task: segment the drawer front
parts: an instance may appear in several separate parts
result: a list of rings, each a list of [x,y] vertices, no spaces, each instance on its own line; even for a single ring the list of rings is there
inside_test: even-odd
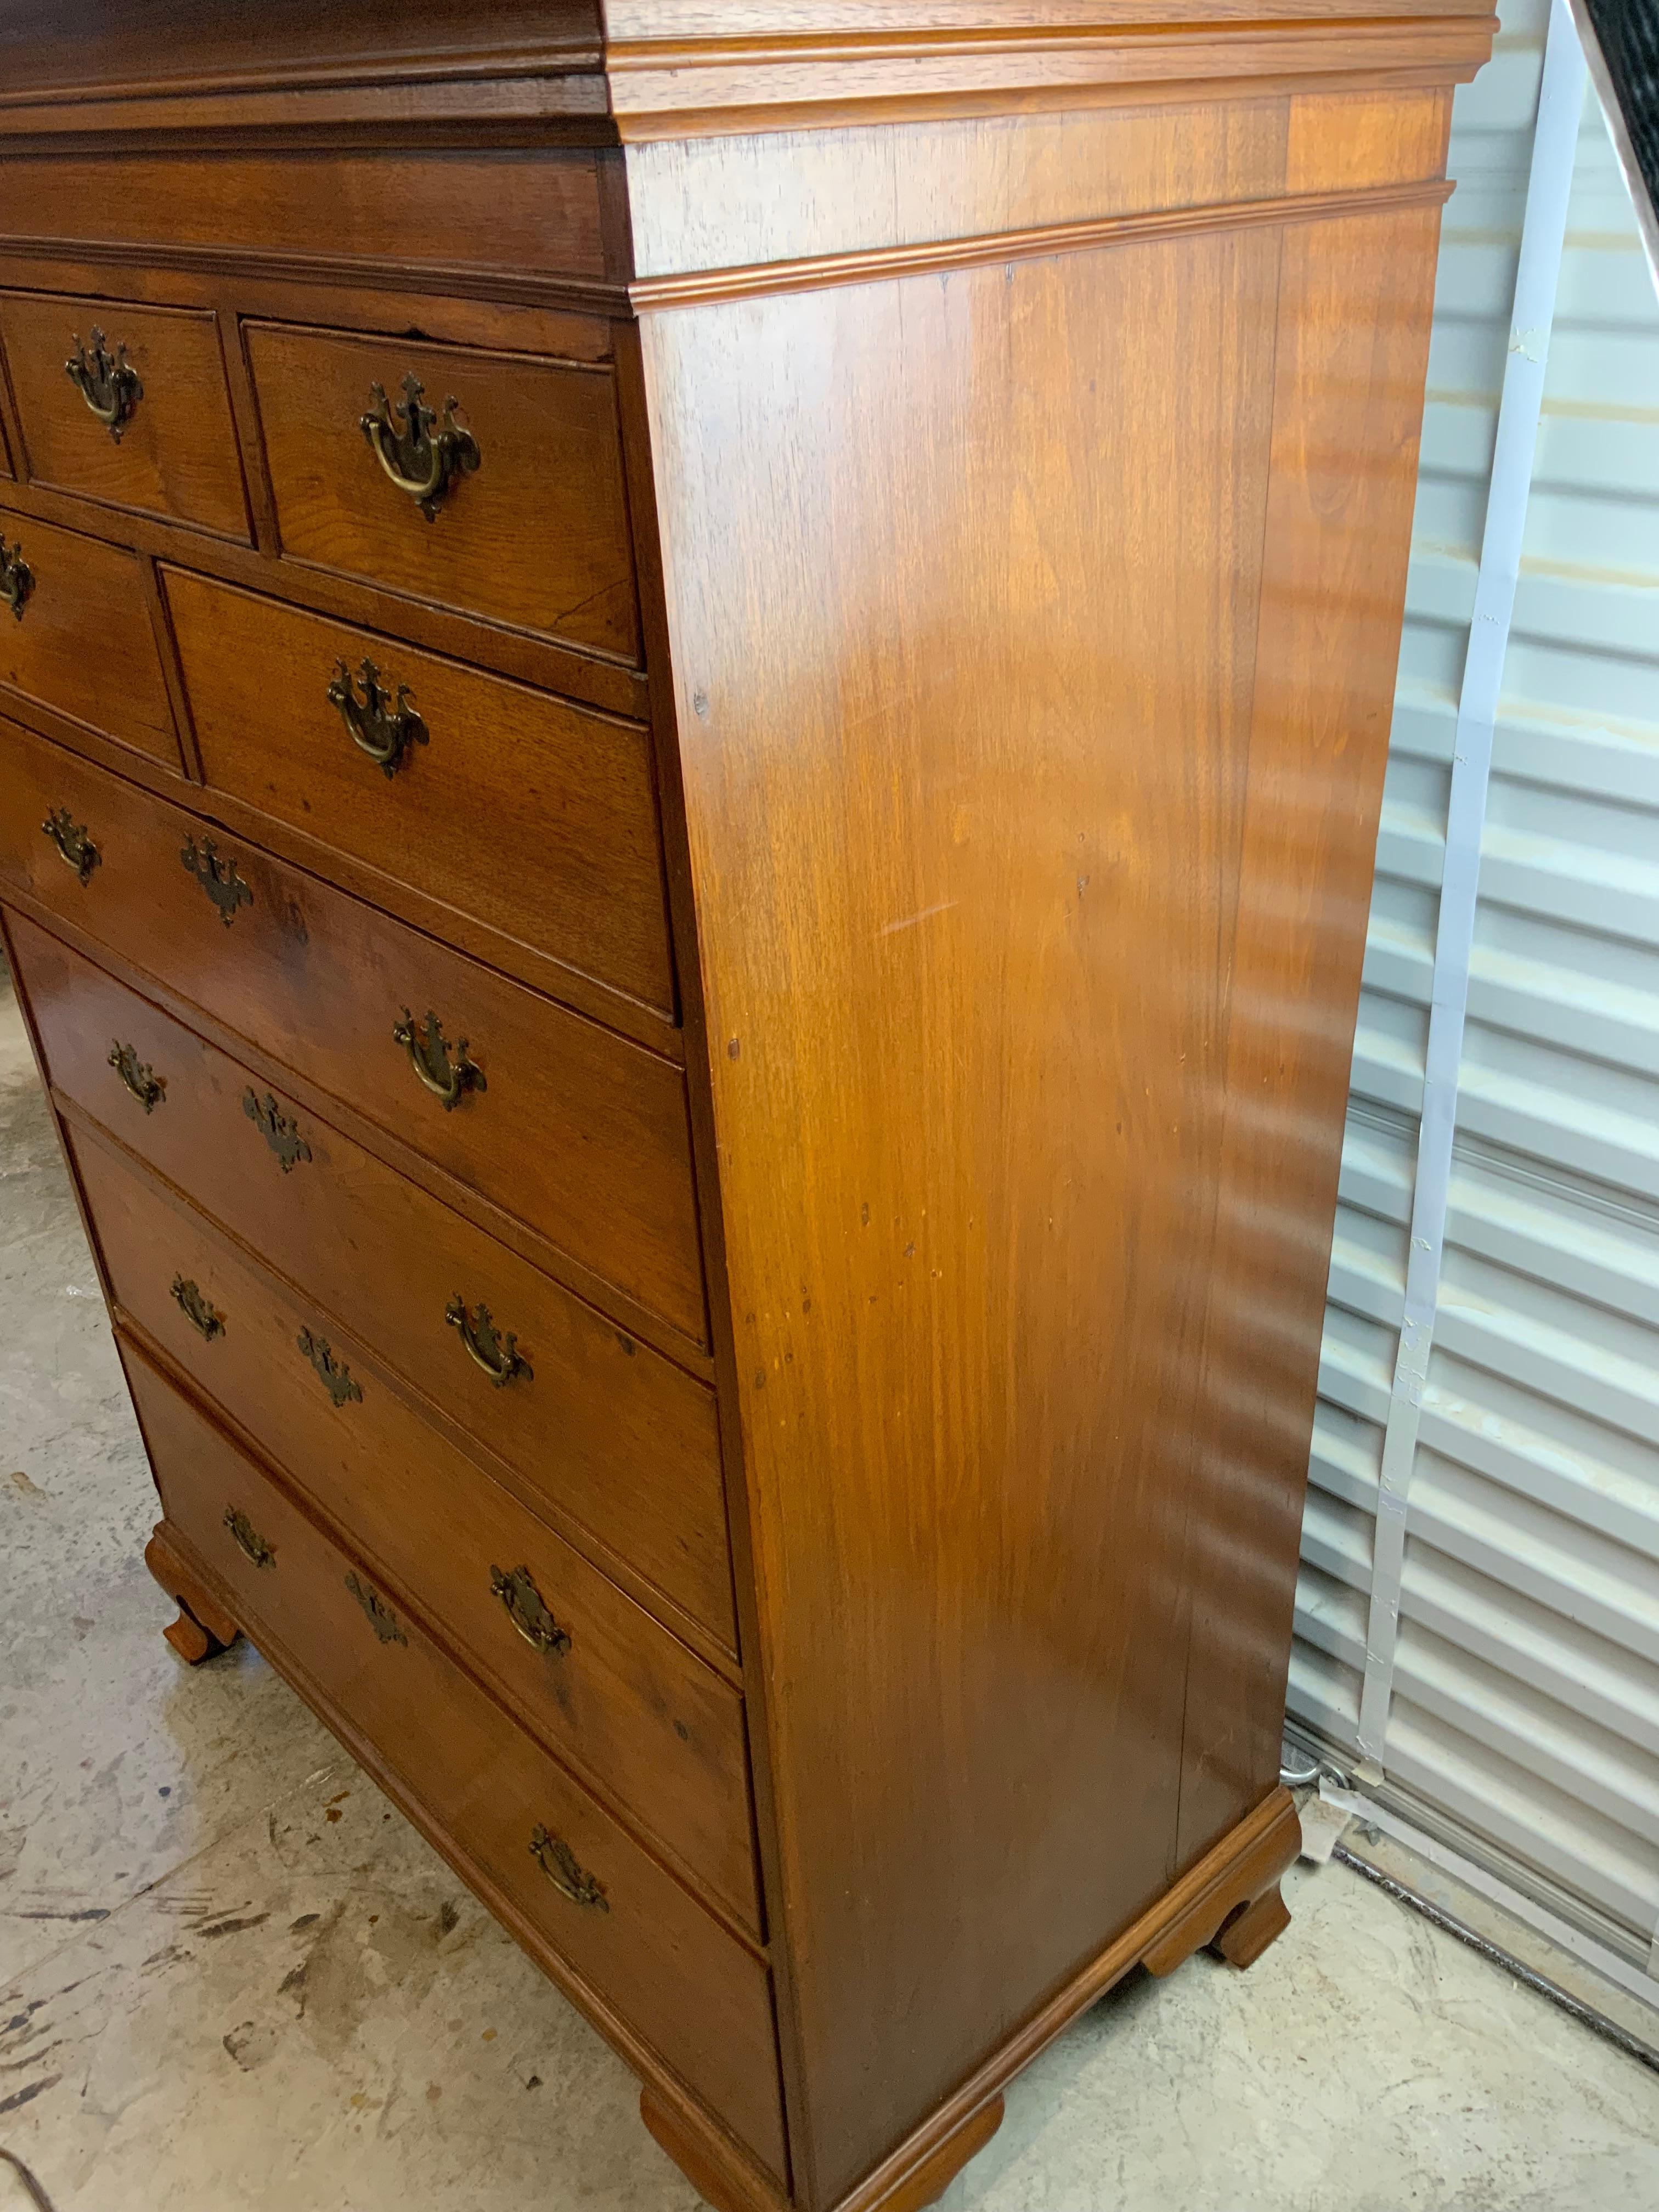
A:
[[[0,684],[124,744],[180,769],[181,760],[174,721],[146,599],[143,568],[139,557],[94,538],[0,510]],[[6,603],[16,595],[20,611]],[[17,562],[27,574],[20,582]]]
[[[225,380],[216,319],[211,313],[157,308],[121,301],[15,292],[0,294],[0,332],[33,483],[246,542],[251,535],[240,459]]]
[[[550,1747],[582,1769],[705,1888],[752,1928],[759,1921],[741,1696],[415,1412],[356,1344],[219,1239],[200,1218],[157,1189],[100,1141],[80,1133],[72,1146],[115,1301],[347,1533],[349,1541],[456,1643]]]
[[[706,1328],[684,1078],[678,1069],[366,906],[15,726],[0,726],[0,875],[155,975],[185,998],[352,1106],[698,1342]],[[85,880],[41,826],[65,814],[100,855]],[[428,1085],[459,1080],[469,1065],[478,1072],[449,1111]]]
[[[210,155],[105,143],[78,152],[42,152],[8,161],[4,228],[9,237],[53,243],[83,240],[143,248],[204,250],[214,256],[320,252],[337,264],[373,262],[399,272],[431,271],[441,290],[458,268],[603,278],[607,274],[598,150],[530,146],[404,148],[381,143],[352,149],[240,145],[231,131]],[[347,36],[346,82],[374,67],[387,21],[384,3],[361,10],[361,38]],[[239,8],[222,11],[248,27],[266,56],[291,37],[292,0],[285,0],[281,15]],[[154,81],[154,15],[129,52],[133,76]],[[103,9],[99,41],[144,24],[143,10]],[[193,8],[187,33],[193,65],[210,11]],[[337,19],[341,10],[331,3],[307,10],[317,19]]]
[[[637,664],[640,638],[614,380],[608,368],[281,325],[248,325],[246,331],[284,556],[423,600]],[[375,409],[377,386],[392,412],[380,448],[404,483],[430,483],[440,465],[436,445],[449,435],[455,467],[425,505],[394,481],[361,425]],[[433,415],[428,447],[416,459],[398,449],[411,404]]]
[[[206,783],[672,1018],[674,990],[653,764],[648,733],[514,684],[192,574],[167,571],[165,584]]]
[[[460,1853],[502,1891],[539,1936],[667,2063],[775,2174],[785,2171],[780,2086],[767,1972],[634,1842],[563,1768],[523,1734],[273,1482],[167,1383],[130,1345],[123,1349],[168,1519],[225,1588],[238,1620],[306,1674],[339,1719],[359,1733]],[[604,1904],[581,1905],[555,1886],[554,1875],[581,1894],[584,1876],[604,1889]],[[264,1565],[256,1565],[228,1526],[228,1516]],[[574,1869],[561,1864],[556,1843],[564,1844]]]
[[[416,1186],[302,1109],[52,936],[15,915],[9,921],[14,950],[52,1083],[441,1405],[453,1418],[735,1653],[737,1638],[714,1395]],[[448,1315],[458,1302],[472,1324],[483,1305],[503,1335],[511,1331],[527,1365],[499,1386],[471,1355]],[[124,1046],[164,1085],[160,1105],[147,1113],[109,1062],[112,1048]]]

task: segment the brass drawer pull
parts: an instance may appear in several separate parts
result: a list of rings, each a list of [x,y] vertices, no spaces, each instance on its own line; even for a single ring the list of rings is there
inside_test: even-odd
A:
[[[102,860],[101,851],[89,836],[86,826],[75,823],[66,805],[52,811],[42,823],[42,832],[54,846],[64,862],[76,871],[82,885],[86,885]]]
[[[508,1573],[492,1565],[489,1576],[492,1592],[502,1603],[516,1631],[527,1644],[550,1656],[561,1656],[571,1648],[571,1636],[556,1620],[536,1585],[530,1569],[523,1565]]]
[[[35,579],[17,544],[8,548],[3,534],[0,534],[0,599],[10,607],[12,613],[20,622],[22,618],[25,605],[34,587]]]
[[[526,1358],[519,1352],[515,1334],[508,1333],[503,1339],[496,1330],[488,1307],[480,1302],[475,1311],[470,1312],[460,1292],[454,1294],[446,1310],[445,1321],[458,1330],[469,1358],[500,1389],[521,1377],[525,1382],[533,1381],[533,1370]]]
[[[107,428],[117,445],[143,392],[143,383],[127,359],[126,345],[118,341],[114,356],[108,351],[103,330],[94,325],[91,331],[92,349],[90,354],[76,333],[71,341],[75,349],[65,364],[66,374],[79,391],[91,414]]]
[[[406,1048],[411,1066],[422,1086],[442,1103],[446,1111],[453,1111],[470,1091],[484,1091],[488,1087],[483,1071],[468,1058],[469,1040],[462,1037],[453,1048],[453,1064],[438,1017],[430,1010],[423,1023],[416,1023],[410,1008],[405,1006],[401,1020],[393,1026],[393,1039]]]
[[[263,1103],[251,1086],[245,1092],[242,1103],[245,1115],[252,1121],[277,1159],[283,1175],[289,1174],[299,1163],[311,1161],[313,1156],[308,1143],[299,1133],[296,1123],[283,1113],[273,1095],[268,1093]]]
[[[441,425],[435,410],[423,404],[423,384],[411,373],[403,380],[404,405],[394,405],[380,383],[371,386],[372,409],[360,418],[360,425],[388,480],[416,502],[425,519],[433,522],[457,475],[473,473],[481,465],[481,453],[475,437],[455,421],[456,398],[447,399]]]
[[[222,923],[228,928],[240,906],[253,904],[253,893],[239,875],[234,860],[220,857],[214,839],[204,838],[199,848],[192,835],[179,854],[183,866],[199,884],[218,911]]]
[[[167,1085],[165,1078],[156,1078],[151,1066],[140,1061],[135,1047],[115,1039],[107,1055],[107,1064],[116,1071],[125,1086],[149,1114],[160,1103],[164,1102]]]
[[[191,1324],[208,1343],[225,1334],[226,1319],[204,1295],[196,1282],[175,1274],[170,1293]]]
[[[349,1401],[362,1401],[362,1390],[344,1364],[335,1359],[328,1340],[313,1334],[308,1328],[301,1328],[296,1340],[297,1346],[327,1389],[336,1408],[342,1408]]]
[[[577,1905],[609,1913],[610,1908],[606,1889],[594,1876],[582,1869],[568,1844],[538,1823],[533,1831],[529,1848],[545,1875],[562,1894]]]
[[[344,1577],[345,1586],[361,1607],[381,1644],[407,1644],[407,1639],[395,1613],[372,1586],[360,1579],[355,1571],[349,1571]]]
[[[223,1516],[223,1523],[241,1551],[258,1569],[268,1569],[276,1566],[276,1549],[258,1534],[244,1512],[234,1506],[228,1506]]]
[[[352,742],[390,778],[395,776],[410,746],[429,743],[429,732],[422,717],[413,708],[408,686],[399,684],[395,696],[381,681],[376,664],[366,656],[359,671],[363,696],[358,698],[357,684],[343,659],[339,661],[326,696],[339,712]]]

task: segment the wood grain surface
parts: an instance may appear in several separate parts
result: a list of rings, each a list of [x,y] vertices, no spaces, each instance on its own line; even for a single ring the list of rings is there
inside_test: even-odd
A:
[[[1412,453],[1395,414],[1355,407],[1339,362],[1281,392],[1301,292],[1280,293],[1281,235],[1270,228],[732,305],[676,310],[645,329],[782,1867],[780,1906],[803,2053],[799,2142],[809,2202],[828,2205],[1195,1854],[1182,1827],[1185,1656],[1194,1613],[1273,1614],[1281,1671],[1294,1529],[1278,1523],[1258,1597],[1186,1589],[1189,1509],[1217,1434],[1231,1427],[1216,1359],[1208,1355],[1230,1315],[1259,1330],[1286,1228],[1257,1208],[1222,1219],[1231,1149],[1248,1128],[1320,1122],[1328,1148],[1340,1131],[1325,1069],[1341,1056],[1358,982],[1359,940],[1348,938],[1296,979],[1297,1027],[1324,1041],[1310,1058],[1249,1066],[1229,1042],[1237,994],[1309,942],[1279,915],[1364,909],[1382,738],[1351,726],[1365,776],[1329,797],[1350,829],[1306,849],[1293,833],[1301,779],[1316,773],[1295,720],[1263,710],[1296,685],[1326,690],[1351,656],[1340,621],[1259,664],[1269,534],[1318,516],[1309,469],[1384,479],[1410,493]],[[1226,1772],[1236,1821],[1270,1784],[1256,1752],[1283,1700],[1260,1667],[1249,1682],[1209,1685],[1225,1733],[1249,1708],[1249,1753]],[[1334,1186],[1322,1172],[1273,1197],[1290,1208],[1316,1308]],[[1291,1353],[1304,1461],[1314,1355]],[[1389,217],[1358,232],[1384,262],[1395,247]],[[1425,273],[1424,217],[1399,249]],[[1273,575],[1304,556],[1272,540]]]
[[[649,733],[379,635],[335,623],[183,571],[167,569],[164,582],[205,782],[463,913],[672,1018],[676,1000]],[[392,703],[404,689],[427,732],[390,775],[355,746],[329,691],[342,662],[364,698],[363,661],[371,660]]]
[[[140,559],[96,538],[0,510],[0,536],[23,556],[33,581],[19,620],[0,606],[0,687],[177,770],[181,763],[175,722],[147,601],[144,570]]]
[[[344,1578],[367,1574],[223,1431],[173,1388],[130,1340],[121,1349],[169,1520],[222,1587],[239,1624],[362,1747],[466,1873],[479,1875],[580,1978],[574,1996],[594,1990],[667,2062],[678,2094],[701,2099],[775,2173],[786,2169],[768,1972],[580,1785],[445,1656],[411,1616],[398,1615],[404,1643],[381,1642]],[[546,1880],[528,1847],[538,1826],[566,1841],[582,1870],[605,1886],[609,1910],[582,1909]],[[234,1505],[275,1551],[274,1565],[261,1571],[236,1546],[223,1517]]]
[[[97,1139],[77,1134],[71,1145],[118,1307],[345,1533],[355,1548],[459,1649],[548,1747],[573,1765],[732,1916],[759,1933],[740,1696],[419,1417],[364,1346],[330,1326],[314,1305],[285,1291]],[[507,1577],[524,1568],[569,1643],[550,1654],[527,1641],[492,1588],[492,1570]],[[337,1402],[298,1341],[324,1339],[356,1390]],[[207,1341],[173,1291],[182,1277],[222,1319]]]
[[[0,333],[33,483],[127,510],[162,516],[247,543],[251,533],[240,454],[228,396],[217,319],[210,313],[153,309],[120,300],[9,293],[0,295]],[[64,372],[74,339],[91,347],[93,329],[102,329],[111,356],[125,358],[143,389],[117,441]]]
[[[246,332],[284,555],[379,584],[431,603],[546,635],[631,662],[638,657],[639,631],[613,383],[608,370],[342,334],[255,325]],[[477,473],[460,478],[432,521],[386,479],[359,426],[377,383],[401,406],[404,380],[412,374],[425,386],[425,404],[441,413],[452,396],[482,455]]]
[[[357,1110],[674,1324],[690,1342],[702,1340],[706,1322],[684,1080],[678,1068],[360,902],[12,725],[0,724],[0,882],[17,885],[117,952],[127,952],[183,998]],[[452,1058],[464,1039],[487,1085],[450,1111],[423,1089],[395,1031],[406,1008],[422,1025],[435,1012]],[[46,813],[65,805],[101,847],[102,864],[83,886],[40,832]],[[249,892],[228,926],[180,855],[211,837],[221,871],[233,869]]]
[[[0,436],[8,531],[43,579],[21,625],[1,618],[0,895],[169,1512],[152,1549],[191,1659],[243,1625],[643,2077],[647,2123],[718,2212],[921,2212],[994,2127],[1010,2079],[1115,1979],[1210,1946],[1247,1966],[1278,1936],[1296,1817],[1276,1771],[1326,1270],[1404,582],[1451,93],[1490,49],[1487,0],[446,0],[392,23],[359,0],[269,0],[258,40],[225,0],[20,1],[0,29]],[[139,333],[159,403],[128,452],[88,451],[53,320],[80,301]],[[358,418],[410,372],[477,438],[482,460],[428,519],[380,473]],[[366,655],[410,692],[430,738],[392,779],[354,750],[325,690]],[[446,1114],[392,1033],[402,1010],[436,1017],[484,1079]],[[461,1292],[520,1335],[535,1377],[492,1389],[440,1311]],[[488,1583],[511,1564],[571,1617],[568,1654],[532,1654]],[[613,1910],[561,1898],[527,1842],[555,1818]],[[208,836],[248,894],[223,920],[179,857]],[[296,1343],[323,1332],[362,1392],[337,1407]],[[96,842],[96,866],[66,867],[40,825],[58,807]],[[116,1040],[164,1083],[148,1115],[108,1060]],[[275,1571],[230,1540],[233,1495],[272,1536]],[[247,1097],[307,1149],[285,1175]]]
[[[202,1206],[330,1318],[364,1342],[520,1480],[520,1495],[683,1635],[703,1629],[719,1657],[735,1656],[737,1638],[718,1433],[711,1391],[404,1177],[32,922],[11,917],[13,948],[54,1089]],[[445,1314],[457,1295],[520,1338],[532,1377],[501,1389],[471,1362]],[[107,1060],[117,1037],[167,1081],[166,1110],[144,1115]],[[257,1107],[274,1107],[304,1152],[287,1171],[246,1105],[251,1094]]]

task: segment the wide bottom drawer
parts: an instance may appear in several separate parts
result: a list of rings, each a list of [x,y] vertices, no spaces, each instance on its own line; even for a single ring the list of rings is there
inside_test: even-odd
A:
[[[234,1617],[276,1662],[301,1676],[329,1717],[359,1733],[468,1869],[498,1890],[528,1924],[532,1952],[544,1944],[605,2012],[615,2012],[775,2174],[787,2171],[769,1972],[612,1821],[592,1797],[439,1652],[276,1484],[124,1340],[122,1350],[169,1523],[222,1584]]]

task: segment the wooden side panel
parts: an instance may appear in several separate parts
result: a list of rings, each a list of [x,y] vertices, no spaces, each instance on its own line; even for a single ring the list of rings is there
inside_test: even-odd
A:
[[[663,315],[645,325],[690,843],[699,911],[787,1931],[808,2102],[798,2151],[811,2204],[834,2203],[1040,2001],[1162,1892],[1176,1832],[1185,1498],[1204,1419],[1196,1398],[1225,1108],[1226,1002],[1243,821],[1272,401],[1279,236],[1263,229]]]
[[[1200,1397],[1207,1420],[1192,1511],[1187,1584],[1192,1623],[1178,1864],[1189,1865],[1276,1784],[1299,1535],[1351,1056],[1398,654],[1434,280],[1437,210],[1286,231],[1260,659],[1240,898],[1247,921],[1235,947],[1218,1229]]]

